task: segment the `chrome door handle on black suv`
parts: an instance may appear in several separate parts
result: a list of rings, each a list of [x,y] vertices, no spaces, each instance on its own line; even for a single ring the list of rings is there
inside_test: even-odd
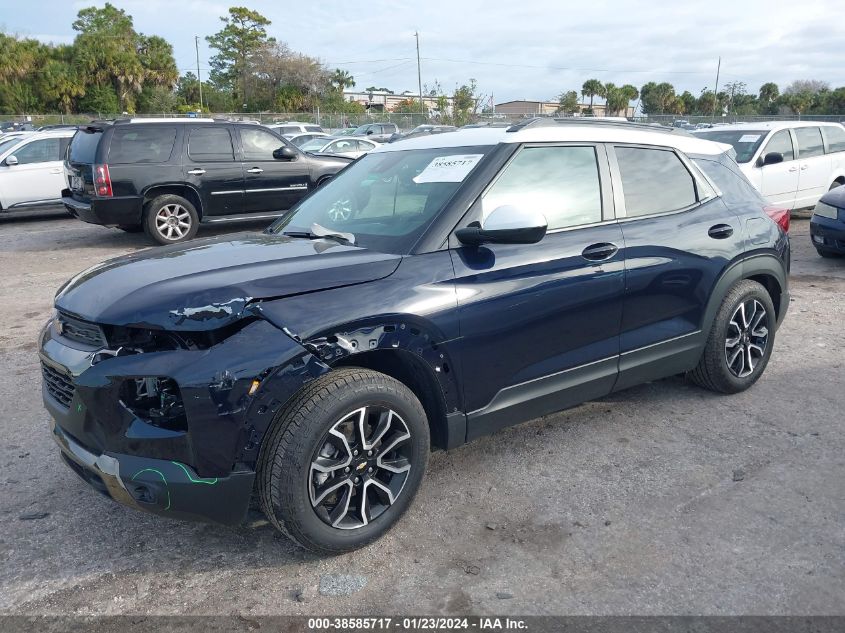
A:
[[[206,173],[207,172],[203,169],[197,168],[198,169],[193,169],[188,171],[187,173],[193,175],[201,175]]]
[[[708,234],[711,238],[718,239],[724,239],[730,237],[733,233],[733,229],[731,225],[725,224],[718,224],[713,226],[709,229]]]
[[[256,167],[250,168],[252,169],[247,170],[247,173],[256,174],[262,173],[264,170],[260,168]]]
[[[586,247],[582,252],[582,257],[590,261],[601,261],[609,259],[617,253],[618,247],[611,243],[598,243]]]

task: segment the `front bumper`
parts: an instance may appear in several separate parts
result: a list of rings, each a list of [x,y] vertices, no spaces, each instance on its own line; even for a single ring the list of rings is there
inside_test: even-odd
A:
[[[325,370],[305,348],[267,321],[258,320],[214,346],[204,350],[171,350],[101,358],[102,350],[67,340],[51,321],[42,331],[39,350],[44,376],[42,391],[44,405],[51,417],[51,431],[65,462],[94,489],[123,504],[164,516],[236,524],[246,518],[262,440],[278,409],[298,388]],[[140,376],[168,376],[179,385],[184,403],[188,428],[175,430],[159,427],[141,418],[121,400],[121,385]],[[248,393],[251,383],[261,375],[261,387],[253,394]]]
[[[226,477],[201,478],[188,466],[177,462],[106,453],[96,454],[85,448],[53,421],[51,425],[53,438],[60,447],[62,458],[73,471],[99,492],[124,505],[168,517],[192,520],[209,521],[229,525],[242,523],[247,513],[255,475],[253,471],[235,472]]]
[[[63,189],[62,194],[62,202],[68,212],[79,219],[88,223],[110,226],[127,225],[136,225],[141,223],[143,202],[141,198],[133,196],[104,198],[91,198],[87,200],[80,200],[74,197],[69,189]]]
[[[810,233],[813,246],[819,250],[836,253],[845,254],[845,222],[836,219],[828,218],[814,214],[811,219],[810,226]],[[839,211],[839,216],[841,219],[843,211]]]

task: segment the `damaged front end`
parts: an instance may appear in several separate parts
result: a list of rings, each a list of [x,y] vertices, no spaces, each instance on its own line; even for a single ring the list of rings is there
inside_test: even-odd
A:
[[[226,304],[220,312],[211,307],[173,317],[183,329],[203,320],[205,328],[220,315],[225,325],[212,329],[163,330],[143,327],[96,324],[59,310],[44,328],[40,340],[44,404],[53,418],[52,431],[67,464],[97,490],[124,504],[163,515],[233,524],[242,521],[248,509],[261,438],[284,400],[305,384],[329,368],[289,335],[267,321]]]

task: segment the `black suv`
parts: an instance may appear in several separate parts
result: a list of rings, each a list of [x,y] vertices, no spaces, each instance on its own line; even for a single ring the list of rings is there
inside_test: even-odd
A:
[[[271,130],[255,124],[196,119],[127,119],[81,127],[71,142],[65,166],[69,188],[62,191],[62,201],[71,214],[86,222],[117,227],[132,232],[143,230],[158,244],[170,244],[194,238],[200,224],[278,216],[352,161],[342,157],[320,157],[304,153]]]
[[[244,519],[254,496],[275,527],[312,550],[332,553],[356,548],[378,537],[399,519],[420,486],[431,446],[447,449],[508,426],[645,382],[681,373],[706,389],[731,394],[751,387],[764,372],[788,305],[788,216],[769,208],[732,160],[731,148],[662,127],[581,122],[546,125],[540,121],[527,126],[462,130],[379,147],[351,165],[260,234],[229,236],[131,254],[75,275],[55,296],[56,313],[40,335],[44,403],[54,422],[52,432],[68,465],[100,492],[124,504],[165,516],[237,523]]]

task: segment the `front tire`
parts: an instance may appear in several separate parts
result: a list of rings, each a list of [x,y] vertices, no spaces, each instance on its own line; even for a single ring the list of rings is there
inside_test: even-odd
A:
[[[840,258],[841,256],[840,254],[832,251],[820,249],[816,249],[819,255],[824,258]]]
[[[714,320],[701,358],[697,367],[688,374],[692,381],[702,387],[712,391],[729,394],[743,391],[755,383],[765,370],[773,349],[776,326],[776,315],[771,297],[762,285],[752,280],[742,280],[732,287],[723,300]]]
[[[273,525],[300,546],[320,554],[335,554],[359,548],[381,537],[399,520],[411,503],[419,487],[426,467],[430,443],[428,421],[419,400],[404,384],[384,374],[360,368],[343,368],[334,370],[309,384],[282,409],[267,434],[259,460],[257,476],[259,498],[262,509]]]
[[[198,231],[199,217],[195,208],[191,202],[177,195],[167,194],[156,197],[146,205],[144,210],[143,225],[145,233],[158,244],[164,245],[178,243],[192,239]]]

